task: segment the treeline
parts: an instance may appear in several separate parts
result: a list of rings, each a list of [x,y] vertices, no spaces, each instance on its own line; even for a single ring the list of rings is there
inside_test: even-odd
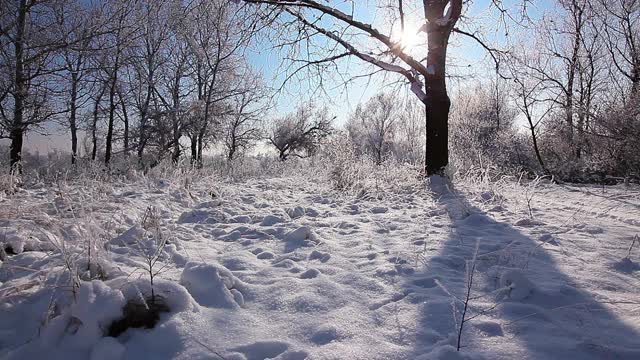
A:
[[[71,161],[76,163],[82,146],[87,158],[109,164],[114,155],[137,156],[141,163],[154,163],[169,157],[177,162],[183,156],[181,143],[187,139],[191,162],[201,164],[203,151],[215,140],[223,144],[229,159],[239,155],[258,134],[259,123],[270,98],[261,79],[249,66],[245,55],[254,35],[265,23],[260,15],[232,2],[204,0],[185,2],[165,0],[128,1],[124,0],[89,1],[71,0],[1,0],[0,22],[0,137],[10,140],[10,161],[12,168],[19,166],[22,156],[24,135],[31,131],[50,131],[54,124],[69,128]],[[85,134],[85,142],[80,143],[81,134]]]
[[[247,60],[247,49],[261,32],[280,40],[274,43],[287,46],[278,30],[290,30],[293,25],[272,20],[283,13],[280,6],[248,7],[243,1],[197,0],[191,2],[106,0],[95,3],[77,0],[2,0],[0,19],[0,138],[9,138],[11,167],[19,165],[25,133],[50,128],[52,122],[70,129],[71,162],[76,162],[82,146],[87,159],[109,163],[114,155],[136,157],[143,166],[152,166],[166,158],[178,163],[183,158],[200,167],[204,151],[216,144],[230,161],[242,156],[260,141],[266,140],[281,160],[315,155],[329,136],[341,136],[343,141],[326,142],[348,147],[351,154],[381,164],[389,160],[417,164],[425,160],[427,111],[422,100],[398,101],[397,94],[382,93],[359,105],[339,131],[328,109],[313,103],[302,104],[280,117],[266,122],[271,94]],[[524,16],[516,35],[505,35],[506,46],[490,46],[483,42],[497,71],[484,79],[459,83],[451,99],[452,107],[448,122],[451,167],[460,172],[476,169],[493,169],[497,173],[526,171],[572,181],[600,180],[606,177],[638,178],[640,173],[640,0],[558,0],[546,14],[535,19]],[[298,46],[310,34],[300,29],[291,44]],[[87,135],[81,144],[80,133]],[[330,55],[326,61],[338,61]],[[316,61],[301,62],[308,66]]]

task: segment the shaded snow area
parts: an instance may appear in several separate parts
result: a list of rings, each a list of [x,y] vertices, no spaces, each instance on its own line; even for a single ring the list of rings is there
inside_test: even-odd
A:
[[[418,192],[345,195],[311,182],[292,179],[268,179],[235,184],[202,181],[191,184],[164,180],[129,183],[89,183],[27,187],[0,200],[0,340],[0,359],[289,359],[640,359],[640,240],[630,246],[640,230],[640,192],[623,188],[576,187],[542,184],[535,187],[512,184],[493,189],[461,184],[453,191],[442,182]]]

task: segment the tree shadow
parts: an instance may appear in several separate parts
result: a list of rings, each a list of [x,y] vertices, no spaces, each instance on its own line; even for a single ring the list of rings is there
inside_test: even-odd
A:
[[[498,222],[487,213],[474,206],[459,192],[442,183],[432,185],[436,200],[447,212],[441,216],[450,219],[451,228],[447,239],[438,244],[429,244],[432,253],[425,255],[425,265],[413,274],[403,275],[402,286],[407,300],[418,305],[418,321],[413,358],[436,359],[453,355],[467,356],[473,353],[486,353],[491,358],[560,359],[640,359],[640,329],[624,320],[605,305],[613,301],[580,288],[576,281],[578,274],[565,274],[549,250],[542,246],[540,241],[532,239],[507,223]],[[466,265],[473,257],[477,248],[477,254],[469,310],[462,334],[461,354],[454,354],[460,321],[467,290]],[[502,274],[511,269],[524,276],[525,280],[506,281]],[[524,288],[525,296],[514,293],[515,289],[506,289],[505,285],[515,286],[520,290]],[[531,284],[531,292],[526,289]]]

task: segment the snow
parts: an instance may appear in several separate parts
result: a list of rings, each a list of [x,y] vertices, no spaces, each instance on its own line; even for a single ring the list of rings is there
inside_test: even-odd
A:
[[[71,305],[70,310],[71,319],[79,321],[79,327],[73,335],[74,343],[78,346],[90,346],[98,342],[102,336],[104,331],[110,323],[122,316],[122,309],[125,303],[125,299],[121,291],[108,287],[103,281],[94,280],[90,282],[84,282],[80,285],[75,302]]]
[[[117,360],[121,359],[125,351],[125,347],[121,344],[113,337],[104,337],[92,348],[90,356],[90,360]]]
[[[233,287],[239,282],[231,272],[224,267],[201,263],[189,262],[185,266],[180,279],[180,284],[184,286],[198,303],[203,306],[234,309],[239,307],[243,302],[241,293]],[[236,296],[240,302],[236,301]]]
[[[510,269],[505,271],[504,271],[500,277],[500,284],[503,289],[505,289],[504,293],[507,298],[518,301],[519,300],[523,300],[531,294],[534,288],[533,284],[529,281],[523,271],[518,269]]]
[[[288,177],[231,183],[209,179],[191,181],[187,189],[183,180],[167,178],[106,184],[68,184],[61,198],[58,184],[24,189],[0,201],[1,243],[25,243],[23,251],[7,255],[0,265],[0,357],[10,359],[287,359],[640,359],[640,251],[628,248],[640,229],[640,194],[639,189],[574,187],[538,183],[532,197],[525,184],[452,183],[442,178],[433,178],[428,188],[385,192],[363,191],[357,197],[338,192],[319,181]],[[107,337],[106,328],[121,316],[124,303],[149,298],[152,290],[145,264],[148,253],[137,248],[147,243],[157,255],[153,290],[169,307],[153,329],[129,329],[116,338]],[[461,352],[456,349],[457,337],[467,285],[466,274],[478,243],[471,299],[461,340]],[[157,209],[158,230],[148,230],[140,220],[150,206]],[[157,231],[168,241],[164,246],[155,241]],[[73,209],[60,212],[51,211],[52,207]]]

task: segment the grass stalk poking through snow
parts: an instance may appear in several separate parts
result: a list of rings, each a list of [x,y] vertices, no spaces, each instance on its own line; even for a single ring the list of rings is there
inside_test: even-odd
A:
[[[466,320],[467,311],[469,307],[469,303],[471,299],[472,288],[473,286],[473,281],[476,265],[477,256],[478,254],[480,241],[478,240],[476,243],[472,259],[466,262],[466,272],[465,276],[466,280],[466,293],[464,301],[464,305],[462,315],[460,321],[458,332],[457,341],[457,351],[460,351],[462,336],[462,334]]]

